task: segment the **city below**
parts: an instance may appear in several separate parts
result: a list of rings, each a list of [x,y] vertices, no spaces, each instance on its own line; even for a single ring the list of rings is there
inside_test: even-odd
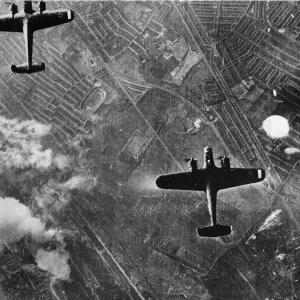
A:
[[[74,12],[74,21],[34,32],[32,58],[34,63],[45,62],[45,71],[28,74],[13,73],[10,65],[21,65],[27,60],[23,33],[1,31],[0,58],[0,187],[0,300],[7,300],[140,300],[193,300],[276,299],[295,300],[300,298],[300,186],[300,52],[300,4],[295,1],[46,1],[47,10],[69,10]],[[216,158],[224,155],[229,156],[232,168],[256,168],[265,170],[266,178],[260,183],[223,190],[218,193],[217,213],[220,224],[232,224],[232,234],[213,238],[198,237],[196,229],[210,225],[210,217],[204,192],[159,189],[155,183],[157,175],[190,171],[185,159],[199,159],[198,167],[202,167],[203,149],[208,146],[213,148],[216,166],[222,166]],[[8,4],[0,2],[0,14],[9,14]],[[18,8],[22,9],[23,1],[17,1]],[[32,1],[33,10],[39,5]]]

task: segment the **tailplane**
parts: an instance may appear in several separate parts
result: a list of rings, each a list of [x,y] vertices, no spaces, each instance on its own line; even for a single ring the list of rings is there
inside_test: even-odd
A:
[[[27,74],[43,71],[45,71],[45,63],[43,62],[41,63],[35,63],[33,64],[29,67],[27,63],[26,64],[16,65],[12,65],[11,68],[12,72],[17,73],[29,73]]]
[[[197,228],[197,232],[199,236],[204,237],[216,237],[220,236],[229,235],[231,232],[231,226],[216,224],[218,225],[213,226],[209,226],[201,228]]]

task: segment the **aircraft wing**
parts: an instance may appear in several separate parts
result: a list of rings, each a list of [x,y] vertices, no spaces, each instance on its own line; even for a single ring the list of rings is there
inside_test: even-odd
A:
[[[13,19],[12,14],[6,14],[8,15],[4,15],[0,16],[0,31],[9,32],[23,32],[23,20],[22,18],[17,16],[15,14]]]
[[[252,169],[236,168],[232,168],[228,170],[226,170],[220,169],[218,173],[218,190],[225,189],[242,185],[244,185],[252,183],[256,183],[262,181],[265,177],[265,171],[261,169]]]
[[[194,173],[192,172],[185,172],[169,174],[159,176],[156,180],[156,185],[160,188],[164,189],[187,190],[202,191],[206,191],[207,174],[206,171],[202,170],[196,170],[198,171]]]
[[[67,23],[73,20],[74,18],[74,12],[71,10],[57,10],[53,11],[45,11],[41,14],[37,12],[30,16],[29,23],[33,31],[44,29],[62,24]]]

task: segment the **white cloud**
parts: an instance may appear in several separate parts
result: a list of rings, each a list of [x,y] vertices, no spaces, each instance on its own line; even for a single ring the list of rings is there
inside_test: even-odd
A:
[[[300,151],[299,149],[293,147],[289,147],[285,149],[284,152],[289,155],[296,154],[294,153],[299,153]]]
[[[266,131],[267,135],[274,139],[277,138],[281,138],[287,136],[289,132],[289,127],[288,120],[285,118],[281,116],[277,115],[273,115],[265,119],[262,125],[263,129]]]

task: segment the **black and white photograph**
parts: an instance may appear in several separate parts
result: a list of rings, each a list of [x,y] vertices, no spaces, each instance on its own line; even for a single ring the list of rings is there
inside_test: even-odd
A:
[[[192,0],[168,0],[38,1],[2,0],[0,4],[0,300],[300,300],[300,1]]]

